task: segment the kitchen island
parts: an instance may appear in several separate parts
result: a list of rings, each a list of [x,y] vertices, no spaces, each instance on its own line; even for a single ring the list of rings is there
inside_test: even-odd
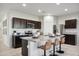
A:
[[[37,38],[27,37],[21,37],[22,41],[22,55],[25,56],[39,56],[39,51],[38,50],[39,48],[38,47],[45,44],[48,40],[52,40],[52,42],[55,42],[55,40],[61,37],[63,37],[63,35],[50,37],[48,36],[42,35]]]

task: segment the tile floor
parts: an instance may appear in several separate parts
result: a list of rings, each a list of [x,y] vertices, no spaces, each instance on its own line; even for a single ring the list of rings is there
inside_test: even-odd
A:
[[[17,49],[11,48],[9,48],[4,45],[2,41],[0,41],[0,56],[21,56],[21,48],[15,48]],[[61,54],[55,53],[61,56],[79,56],[79,46],[68,45],[64,44],[63,46],[62,44],[62,47],[65,52],[64,54]]]
[[[0,56],[21,56],[21,48],[13,49],[15,48],[9,48],[5,46],[1,40],[0,41]]]

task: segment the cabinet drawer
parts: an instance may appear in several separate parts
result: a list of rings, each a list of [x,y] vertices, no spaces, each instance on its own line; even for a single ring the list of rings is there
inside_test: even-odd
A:
[[[76,35],[65,34],[65,44],[76,45]]]

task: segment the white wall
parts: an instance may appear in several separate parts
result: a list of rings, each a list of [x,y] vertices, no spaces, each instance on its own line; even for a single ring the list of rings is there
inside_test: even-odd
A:
[[[0,29],[1,33],[0,31],[1,36],[1,40],[5,43],[7,41],[3,38],[5,37],[6,39],[6,35],[3,35],[3,21],[5,21],[6,20],[8,15],[7,14],[7,10],[6,10],[2,8],[1,7],[0,14],[0,27],[1,31]]]
[[[76,19],[77,19],[77,29],[66,29],[64,30],[64,34],[76,34],[77,36],[77,45],[79,45],[79,13],[72,13],[74,14],[70,14],[61,16],[58,17],[58,25],[63,24],[65,25],[65,20]]]
[[[74,13],[70,14],[64,15],[58,17],[58,24],[65,24],[65,20],[73,19],[77,19],[79,17],[79,13]]]
[[[71,14],[60,16],[58,18],[58,24],[64,24],[65,26],[65,20],[75,19],[79,20],[79,13],[73,13],[75,14]],[[63,32],[66,33],[68,32],[69,34],[69,31],[72,32],[76,33],[75,32],[78,30],[74,29],[70,30],[72,29],[70,29],[68,29]]]
[[[54,25],[58,25],[58,16],[54,16]]]
[[[50,33],[52,33],[53,32],[53,25],[58,25],[58,17],[57,16],[50,16],[49,19],[46,18],[48,16],[42,16],[42,17],[40,17],[42,23],[41,23],[41,30],[43,33],[47,31],[48,32],[49,30],[47,28],[49,28],[49,26],[47,27],[47,24],[45,25],[45,23],[47,23],[48,22],[49,24],[48,25],[51,23],[50,27],[51,26],[51,30]],[[45,20],[45,17],[48,21]],[[45,20],[45,21],[44,20]],[[48,30],[48,31],[47,30]]]
[[[44,35],[48,35],[48,33],[52,33],[53,31],[54,18],[55,17],[51,16],[47,15],[48,16],[44,16],[43,19],[43,28],[44,26],[43,31]]]

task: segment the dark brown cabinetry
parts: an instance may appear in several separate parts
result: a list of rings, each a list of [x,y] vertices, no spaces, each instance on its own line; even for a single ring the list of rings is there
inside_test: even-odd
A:
[[[14,48],[18,48],[22,46],[22,41],[19,36],[12,35],[12,47]]]
[[[75,28],[76,28],[77,22],[77,20],[75,19],[71,19],[73,20],[66,20],[65,23],[65,28],[67,29],[70,28],[68,29]]]
[[[65,34],[65,44],[76,45],[76,35],[69,34]]]
[[[28,47],[27,49],[28,41],[27,40],[23,40],[22,38],[22,55],[24,56],[28,56]]]
[[[12,22],[12,28],[16,28],[20,29],[27,28],[37,29],[41,29],[41,22],[39,21],[35,21],[24,19],[13,17]]]
[[[12,47],[14,48],[18,48],[24,46],[22,45],[23,43],[21,37],[28,37],[32,36],[32,33],[28,33],[28,32],[24,35],[12,35]],[[24,42],[24,44],[25,44],[25,43]]]
[[[41,22],[34,22],[35,24],[35,29],[41,29]]]
[[[17,28],[18,29],[22,28],[26,28],[26,20],[24,19],[17,18],[13,18],[12,21],[12,28]]]

